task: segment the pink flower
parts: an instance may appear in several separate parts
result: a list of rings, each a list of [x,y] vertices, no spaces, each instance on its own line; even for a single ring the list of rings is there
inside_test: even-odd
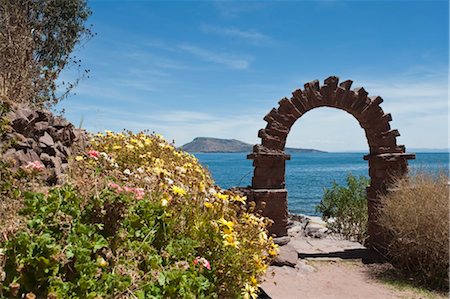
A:
[[[145,193],[143,188],[135,188],[134,191],[135,196],[137,200],[139,200],[143,199]]]
[[[125,186],[123,187],[124,191],[129,192],[133,192],[134,190],[135,189],[127,186]]]
[[[113,182],[109,182],[108,184],[108,188],[109,187],[113,189],[115,189],[119,192],[122,192],[123,191],[122,187],[121,187],[117,184]]]
[[[26,169],[30,169],[40,171],[46,167],[41,163],[41,162],[37,160],[38,161],[28,162],[29,163],[25,166],[23,167]]]
[[[127,192],[133,193],[136,199],[139,200],[143,199],[145,193],[143,188],[137,188],[125,186],[124,185],[123,190]]]
[[[200,266],[205,268],[209,270],[211,270],[210,262],[206,259],[202,257],[199,257],[199,256],[195,258],[193,262],[194,264],[195,265],[200,264]]]
[[[101,155],[100,154],[99,152],[94,150],[90,150],[89,152],[88,150],[88,156],[95,159],[99,159],[97,158]]]

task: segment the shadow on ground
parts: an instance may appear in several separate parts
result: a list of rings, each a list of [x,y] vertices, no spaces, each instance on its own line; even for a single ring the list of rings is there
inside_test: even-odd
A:
[[[375,251],[368,249],[364,248],[358,249],[346,249],[342,251],[329,252],[323,253],[298,253],[298,257],[301,259],[330,259],[339,258],[343,260],[351,260],[360,259],[364,264],[385,263],[386,259],[382,255]]]

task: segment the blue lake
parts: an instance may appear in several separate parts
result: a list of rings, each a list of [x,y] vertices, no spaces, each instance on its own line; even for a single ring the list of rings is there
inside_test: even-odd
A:
[[[288,203],[290,213],[316,215],[315,207],[320,201],[323,194],[323,189],[331,187],[334,180],[340,184],[344,184],[348,173],[358,176],[362,175],[368,177],[368,164],[363,159],[364,153],[299,153],[291,155],[291,160],[286,161],[286,185],[288,192]],[[211,173],[217,185],[226,189],[235,186],[250,186],[253,173],[252,161],[246,159],[246,153],[198,153],[194,154],[199,160]],[[410,170],[423,169],[436,173],[440,170],[449,171],[449,153],[416,153],[416,160],[409,160]]]

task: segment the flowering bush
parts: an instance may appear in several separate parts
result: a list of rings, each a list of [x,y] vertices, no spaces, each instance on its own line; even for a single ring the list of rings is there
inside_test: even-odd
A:
[[[32,293],[50,298],[152,298],[156,297],[209,298],[256,298],[260,278],[278,249],[266,232],[268,219],[255,215],[244,197],[219,189],[194,156],[176,149],[158,135],[107,132],[93,137],[88,149],[71,160],[68,184],[55,188],[46,193],[27,193],[23,213],[27,221],[27,229],[10,238],[3,246],[6,253],[6,275],[2,288],[7,295]]]

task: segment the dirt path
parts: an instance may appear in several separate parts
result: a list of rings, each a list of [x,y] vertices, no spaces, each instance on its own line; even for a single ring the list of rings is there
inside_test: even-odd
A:
[[[379,256],[365,248],[360,243],[334,239],[328,236],[323,238],[309,238],[304,236],[291,234],[289,243],[280,248],[280,253],[276,261],[277,266],[271,266],[265,276],[266,281],[260,286],[268,296],[273,299],[384,299],[398,298],[409,299],[443,299],[449,297],[444,295],[411,288],[402,288],[390,285],[377,278],[375,274],[379,269],[387,266]]]
[[[356,262],[340,262],[322,261],[320,262],[308,262],[306,263],[314,269],[309,272],[285,266],[281,267],[272,267],[269,271],[267,281],[261,285],[265,292],[273,299],[349,299],[379,299],[406,298],[411,299],[428,298],[410,291],[400,291],[390,286],[377,281],[369,276],[368,272],[364,264]]]

